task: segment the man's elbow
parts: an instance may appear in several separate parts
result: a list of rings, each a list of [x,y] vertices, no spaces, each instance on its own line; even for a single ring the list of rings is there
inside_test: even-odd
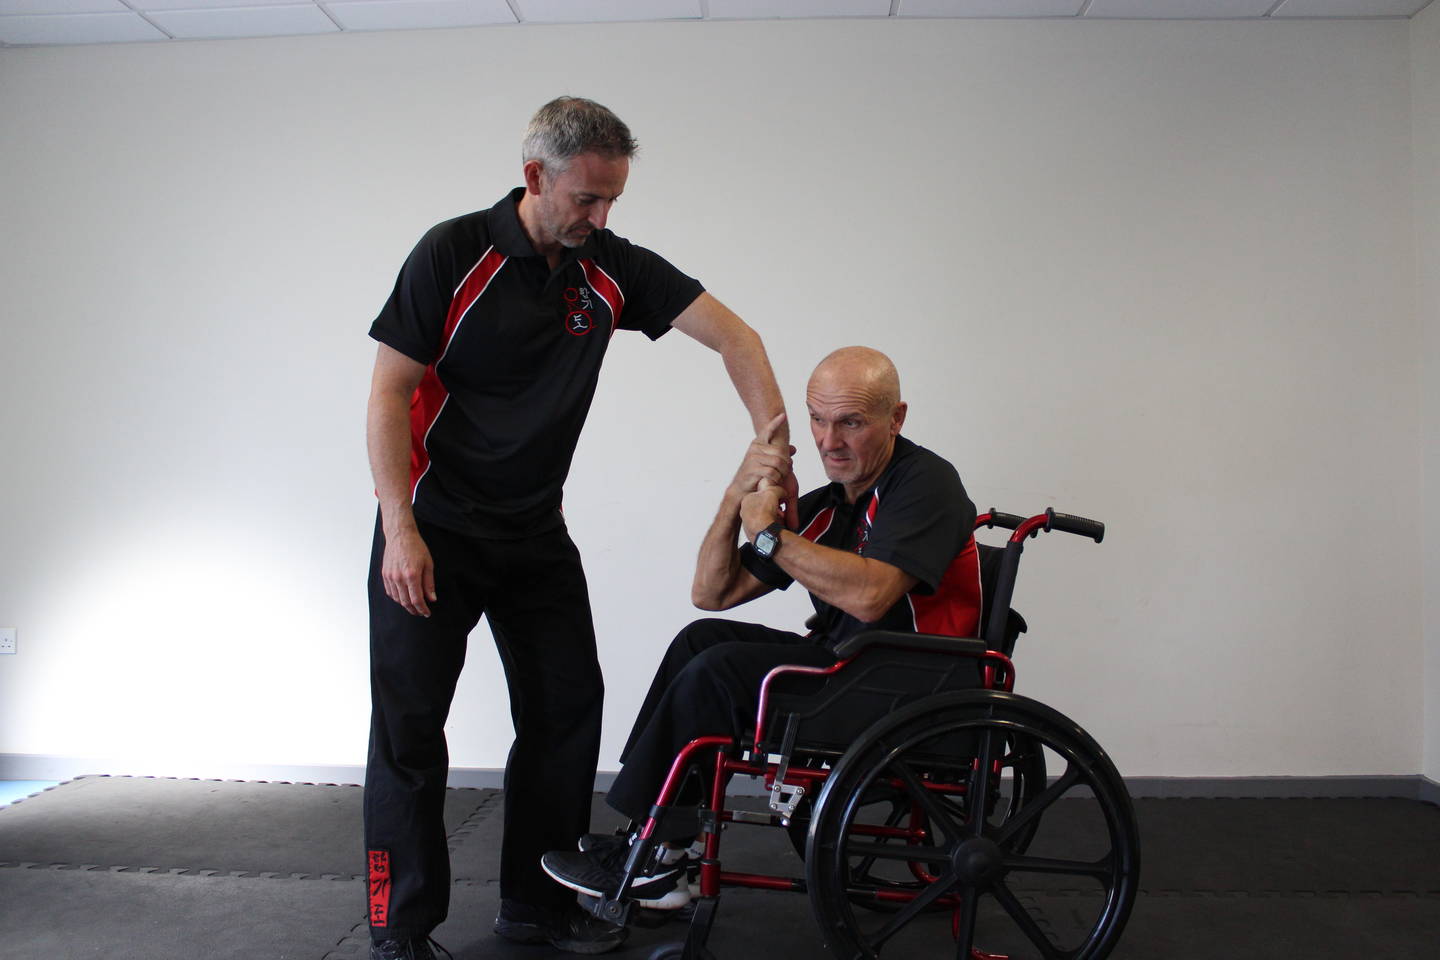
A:
[[[763,355],[764,351],[763,341],[759,334],[739,317],[731,313],[724,324],[718,327],[718,339],[714,347],[727,362],[753,357],[758,353]]]
[[[849,605],[841,608],[847,613],[864,623],[873,623],[881,620],[900,598],[887,590],[869,590],[860,594]]]
[[[709,585],[697,581],[692,586],[691,601],[693,606],[700,610],[714,612],[725,610],[731,605],[727,603],[724,595]]]

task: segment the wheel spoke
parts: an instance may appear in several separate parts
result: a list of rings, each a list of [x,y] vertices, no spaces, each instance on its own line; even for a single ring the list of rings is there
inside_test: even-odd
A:
[[[978,912],[979,891],[974,885],[966,885],[959,910],[958,925],[956,932],[956,960],[972,960],[972,951]]]
[[[891,811],[884,821],[885,827],[896,827],[906,813],[903,805],[899,803],[892,803]],[[868,876],[877,857],[872,855],[864,859],[852,872]]]
[[[895,760],[886,768],[902,780],[910,789],[911,798],[921,806],[930,817],[932,830],[937,829],[947,837],[953,840],[958,840],[962,834],[960,827],[953,821],[951,809],[942,802],[941,798],[928,790],[915,772],[906,764]]]
[[[845,851],[846,856],[860,856],[865,858],[865,867],[868,873],[868,865],[876,859],[912,862],[917,861],[928,863],[949,862],[950,856],[946,850],[932,846],[917,846],[892,844],[881,841],[865,841],[851,840],[846,843]]]
[[[968,815],[965,825],[966,836],[983,836],[985,826],[991,779],[994,775],[991,769],[996,732],[987,726],[978,730],[979,747],[968,793],[969,802]]]
[[[1040,952],[1044,960],[1066,960],[1069,954],[1062,951],[1049,940],[1031,915],[1003,882],[994,883],[991,889],[996,899]]]
[[[1076,861],[1024,856],[1006,857],[1004,861],[1005,868],[1010,871],[1079,876],[1089,876],[1103,881],[1111,875],[1113,868],[1111,857],[1107,856],[1097,861]]]
[[[889,923],[869,939],[869,945],[878,953],[880,947],[896,933],[952,889],[955,885],[954,878],[948,872],[929,885],[892,918]]]
[[[1079,770],[1073,763],[1068,765],[1065,774],[1023,806],[1017,814],[1006,821],[993,839],[1003,847],[1013,837],[1039,816],[1079,781],[1081,775]]]

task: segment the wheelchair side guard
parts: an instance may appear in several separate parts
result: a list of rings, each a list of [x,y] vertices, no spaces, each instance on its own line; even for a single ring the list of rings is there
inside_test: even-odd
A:
[[[784,665],[772,669],[763,680],[758,704],[753,753],[757,756],[778,753],[787,759],[792,751],[776,741],[774,728],[781,718],[798,720],[806,752],[839,757],[871,723],[925,697],[944,692],[995,686],[1008,690],[1013,686],[1014,672],[1010,659],[978,639],[869,630],[836,647],[837,663],[827,667]]]

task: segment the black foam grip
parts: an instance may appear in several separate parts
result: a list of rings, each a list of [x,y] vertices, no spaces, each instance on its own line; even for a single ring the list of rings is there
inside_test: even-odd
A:
[[[1007,529],[1014,530],[1021,524],[1028,518],[1008,513],[1003,513],[991,508],[988,512],[990,519],[988,526],[998,526]]]
[[[1048,518],[1047,529],[1070,533],[1088,537],[1099,543],[1103,540],[1106,525],[1102,522],[1077,516],[1058,513],[1048,507],[1046,513]]]

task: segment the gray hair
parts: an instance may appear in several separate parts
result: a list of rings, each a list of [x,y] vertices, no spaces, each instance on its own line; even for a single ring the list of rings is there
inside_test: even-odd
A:
[[[585,98],[562,96],[551,101],[540,108],[529,123],[522,147],[522,161],[539,160],[548,174],[564,173],[573,157],[584,153],[596,153],[608,158],[633,157],[639,146],[631,136],[628,126],[606,107]]]

